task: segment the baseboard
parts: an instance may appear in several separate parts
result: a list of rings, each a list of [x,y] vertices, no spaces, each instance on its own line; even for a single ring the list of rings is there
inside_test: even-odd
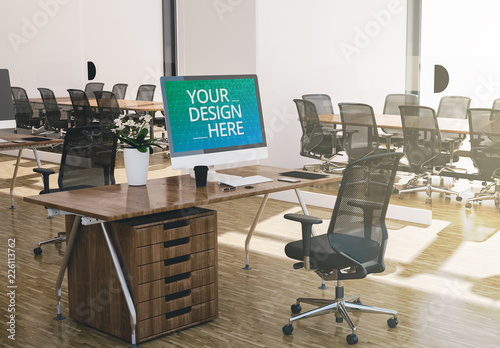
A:
[[[391,219],[427,225],[430,225],[432,221],[432,211],[423,209],[402,206],[390,204],[387,211],[386,218]],[[315,206],[324,208],[333,209],[336,200],[336,196],[306,191],[300,191],[305,204],[309,206]],[[290,202],[297,203],[298,201],[295,192],[290,190],[290,191],[277,192],[270,194],[269,198]]]
[[[60,153],[56,153],[48,152],[37,150],[38,155],[40,160],[42,161],[54,163],[60,163],[61,159],[61,155]],[[23,149],[22,158],[31,159],[35,159],[34,152],[30,149]],[[8,150],[0,152],[3,154],[17,157],[18,155],[18,150]]]

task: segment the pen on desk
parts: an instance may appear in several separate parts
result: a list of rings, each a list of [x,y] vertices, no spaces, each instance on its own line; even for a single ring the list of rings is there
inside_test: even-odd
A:
[[[230,186],[222,188],[222,191],[228,191],[236,189],[237,188],[233,186]]]

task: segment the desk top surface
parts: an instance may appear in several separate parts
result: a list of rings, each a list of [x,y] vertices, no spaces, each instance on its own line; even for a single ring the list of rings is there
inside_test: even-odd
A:
[[[12,129],[8,130],[4,129],[5,130],[0,130],[0,139],[5,140],[5,142],[0,142],[0,150],[7,150],[28,148],[45,147],[51,146],[56,144],[63,143],[64,140],[59,138],[52,138],[48,137],[43,141],[36,141],[26,140],[26,138],[30,138],[34,137],[39,138],[43,138],[35,135],[25,134],[15,134]]]
[[[342,175],[331,174],[327,177],[313,180],[303,179],[297,183],[293,183],[277,181],[280,172],[288,171],[289,169],[257,165],[222,170],[218,172],[245,177],[255,175],[261,175],[274,180],[270,182],[254,184],[252,189],[240,187],[230,191],[223,191],[217,182],[208,182],[206,187],[196,187],[195,180],[188,175],[173,176],[149,180],[145,186],[130,186],[126,183],[71,191],[67,191],[27,197],[23,197],[25,201],[61,210],[80,215],[107,221],[112,221],[158,213],[179,209],[202,205],[263,194],[334,182],[341,181]]]
[[[441,132],[445,132],[461,134],[469,134],[469,128],[468,119],[447,118],[441,117],[437,119]],[[399,115],[390,115],[376,114],[375,116],[377,127],[383,128],[394,129],[402,129],[401,116]],[[330,115],[319,115],[320,121],[326,123],[341,124],[341,118],[339,114]]]
[[[130,100],[118,99],[118,104],[122,110],[147,111],[163,111],[163,102],[157,101]],[[70,97],[57,97],[56,99],[58,104],[62,106],[72,106]],[[37,104],[43,104],[43,100],[40,98],[31,98],[30,102]],[[97,107],[97,102],[95,98],[89,98],[89,103],[91,107]]]

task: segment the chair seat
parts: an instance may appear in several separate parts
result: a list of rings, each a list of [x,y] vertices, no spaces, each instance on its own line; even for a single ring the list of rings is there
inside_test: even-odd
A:
[[[311,267],[324,273],[328,273],[335,269],[343,269],[356,265],[343,256],[336,252],[329,243],[327,234],[312,237],[311,242],[311,256],[310,254]],[[335,236],[335,243],[338,248],[362,264],[369,261],[376,259],[379,253],[380,245],[376,242],[372,240],[350,235],[344,235],[340,234]],[[285,253],[288,257],[296,260],[303,261],[304,257],[302,240],[288,243],[285,247]],[[361,230],[359,233],[363,233]]]

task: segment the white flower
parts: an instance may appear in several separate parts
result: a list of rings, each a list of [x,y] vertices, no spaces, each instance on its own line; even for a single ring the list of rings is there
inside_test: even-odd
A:
[[[141,119],[145,121],[146,123],[150,123],[151,119],[152,119],[151,115],[147,114],[143,116],[141,116]]]

